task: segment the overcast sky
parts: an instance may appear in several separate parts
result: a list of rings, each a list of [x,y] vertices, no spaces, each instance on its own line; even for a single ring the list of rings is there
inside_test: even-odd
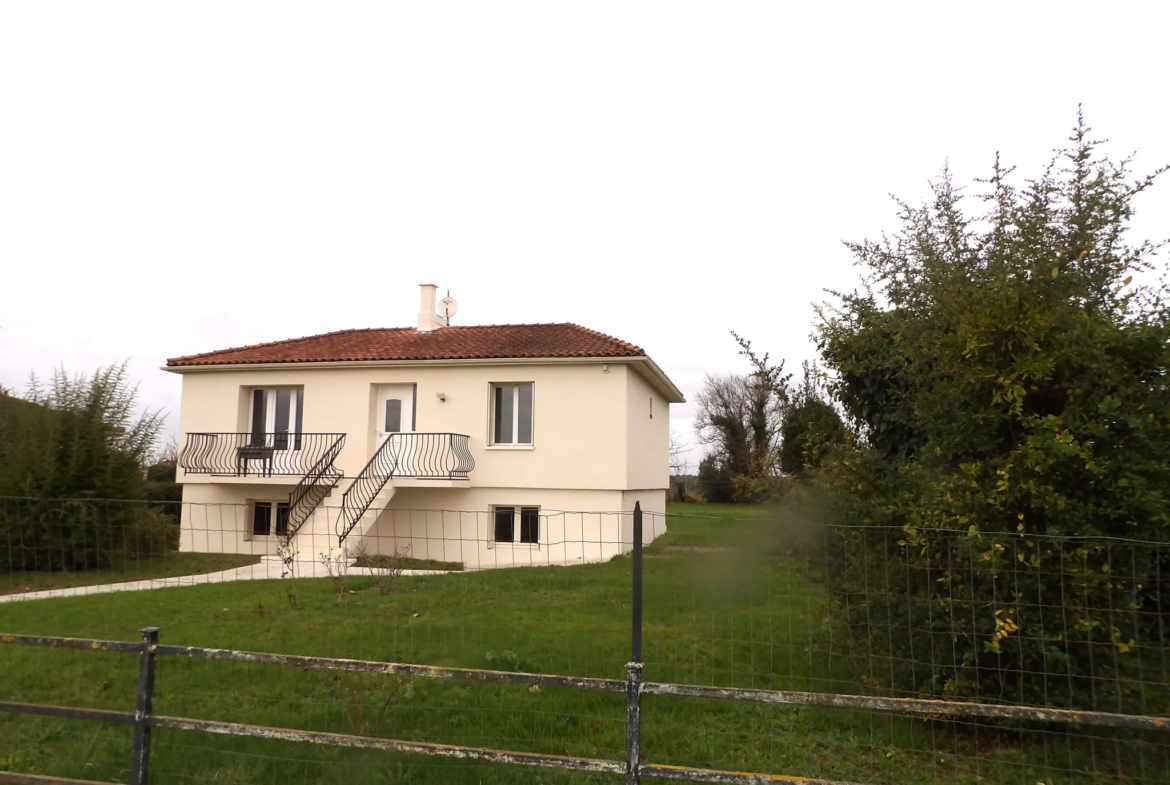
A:
[[[923,3],[580,2],[70,3],[24,1],[0,3],[0,384],[22,389],[29,372],[80,371],[128,358],[146,403],[178,413],[180,378],[156,369],[171,356],[349,328],[415,325],[420,279],[432,279],[460,301],[459,324],[575,322],[643,346],[690,398],[707,372],[745,369],[728,332],[734,328],[794,367],[811,356],[812,305],[829,289],[851,288],[859,276],[842,244],[895,228],[891,192],[916,202],[947,159],[961,181],[985,175],[996,151],[1033,173],[1068,135],[1078,103],[1115,153],[1136,151],[1139,173],[1170,161],[1170,110],[1164,37],[1170,26],[1170,3]],[[1170,236],[1170,179],[1139,202],[1138,235]],[[692,408],[672,410],[676,429],[689,436]]]

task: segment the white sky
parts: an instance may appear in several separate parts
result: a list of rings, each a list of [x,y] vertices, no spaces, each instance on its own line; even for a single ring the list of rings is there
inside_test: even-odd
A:
[[[146,403],[178,413],[179,377],[156,370],[170,356],[354,327],[413,326],[421,278],[433,279],[460,300],[459,324],[573,321],[643,346],[690,397],[706,372],[744,369],[728,331],[735,329],[794,368],[811,356],[812,305],[827,288],[851,288],[858,276],[841,242],[896,228],[890,192],[917,202],[947,158],[960,181],[985,175],[996,150],[1032,173],[1066,137],[1079,103],[1116,154],[1138,150],[1139,173],[1170,161],[1170,117],[1164,37],[1170,26],[1170,3],[797,4],[774,2],[544,2],[215,3],[11,2],[0,4],[0,384],[21,389],[29,372],[84,371],[128,357]],[[1170,236],[1170,179],[1139,203],[1138,235]],[[676,429],[690,435],[691,405],[673,410]]]

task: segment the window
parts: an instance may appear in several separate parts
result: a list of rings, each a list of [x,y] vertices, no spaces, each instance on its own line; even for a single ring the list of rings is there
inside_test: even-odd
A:
[[[531,446],[533,442],[533,385],[529,383],[492,384],[491,423],[492,445],[518,445]]]
[[[281,388],[253,388],[251,396],[250,429],[252,446],[270,446],[278,450],[300,449],[303,417],[303,388],[293,387]]]
[[[278,536],[288,536],[289,503],[285,502],[279,502],[275,504],[275,534]]]
[[[493,510],[494,534],[493,540],[498,543],[510,543],[519,542],[523,544],[539,544],[540,516],[539,507],[495,506]]]
[[[385,426],[384,431],[388,433],[400,433],[402,430],[402,401],[399,399],[388,399],[385,403],[386,407],[384,424]]]
[[[272,513],[272,508],[271,503],[255,503],[253,511],[253,523],[252,532],[253,536],[267,536],[271,533]]]
[[[252,521],[251,532],[252,536],[270,536],[274,531],[276,536],[286,536],[288,532],[289,502],[274,502],[258,501],[252,503]]]
[[[515,507],[496,507],[494,513],[494,540],[497,542],[514,542],[514,531]]]

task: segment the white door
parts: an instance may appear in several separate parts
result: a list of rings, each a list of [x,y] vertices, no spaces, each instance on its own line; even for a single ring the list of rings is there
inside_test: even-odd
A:
[[[376,449],[381,449],[388,440],[381,466],[383,470],[390,469],[397,476],[409,476],[417,473],[413,465],[416,452],[415,438],[411,436],[415,429],[415,386],[410,384],[380,385],[379,392],[376,429],[377,442]]]

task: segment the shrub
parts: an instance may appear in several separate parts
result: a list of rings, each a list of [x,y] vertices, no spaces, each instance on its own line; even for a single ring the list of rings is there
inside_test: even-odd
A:
[[[1073,705],[1114,705],[1143,699],[1137,680],[1144,643],[1161,649],[1162,575],[1170,575],[1159,547],[1138,548],[1099,537],[1170,542],[1170,313],[1163,289],[1133,286],[1133,274],[1148,270],[1155,245],[1124,242],[1133,200],[1154,178],[1130,182],[1126,164],[1100,157],[1081,122],[1069,147],[1021,192],[1009,184],[1009,172],[997,164],[988,182],[987,214],[970,218],[948,174],[934,185],[934,202],[918,209],[902,204],[903,230],[882,242],[850,246],[870,275],[864,291],[843,296],[840,307],[822,312],[819,346],[836,379],[836,393],[865,444],[831,453],[817,479],[833,493],[835,520],[856,527],[835,529],[835,586],[840,592],[839,612],[855,649],[883,659],[882,679],[901,689]],[[881,631],[873,619],[895,619]]]
[[[42,571],[108,569],[122,559],[160,555],[178,548],[179,529],[168,517],[141,504],[95,501],[65,500],[11,499],[0,505],[0,567],[8,571]]]
[[[169,515],[150,508],[138,509],[133,521],[128,530],[127,543],[124,552],[126,556],[133,557],[158,556],[168,552],[177,551],[179,546],[180,529]]]
[[[175,483],[177,478],[177,465],[175,460],[164,460],[152,464],[146,468],[146,479],[148,483]]]
[[[104,367],[88,377],[72,377],[58,370],[45,386],[34,377],[24,398],[0,395],[0,497],[22,497],[0,505],[0,568],[19,570],[42,569],[84,569],[104,567],[140,535],[148,539],[153,550],[158,542],[141,505],[98,502],[102,499],[142,499],[144,490],[143,467],[164,421],[160,412],[137,412],[136,389],[128,384],[126,364]]]

